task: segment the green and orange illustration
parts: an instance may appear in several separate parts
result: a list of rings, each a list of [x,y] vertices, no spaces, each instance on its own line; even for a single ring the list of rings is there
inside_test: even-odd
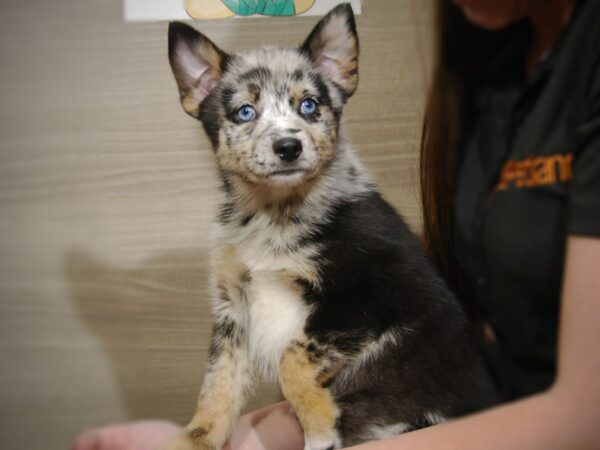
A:
[[[292,16],[304,13],[314,5],[315,0],[186,0],[186,10],[191,17],[197,19],[214,19],[238,16],[264,15],[265,16]]]

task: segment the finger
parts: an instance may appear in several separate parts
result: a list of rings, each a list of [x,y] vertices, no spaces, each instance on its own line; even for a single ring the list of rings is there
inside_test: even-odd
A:
[[[71,450],[101,450],[99,436],[97,430],[88,430],[79,435],[73,442],[71,446]]]

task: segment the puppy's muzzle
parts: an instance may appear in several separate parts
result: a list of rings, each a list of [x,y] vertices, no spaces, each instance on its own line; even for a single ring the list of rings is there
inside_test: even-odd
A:
[[[301,141],[295,138],[287,137],[278,140],[274,142],[273,146],[273,150],[275,154],[279,156],[282,160],[287,162],[291,162],[299,158],[299,157],[302,152],[302,145]]]

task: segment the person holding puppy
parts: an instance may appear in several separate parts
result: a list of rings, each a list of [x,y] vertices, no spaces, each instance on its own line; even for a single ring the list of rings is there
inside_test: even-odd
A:
[[[600,354],[595,346],[600,338],[600,81],[600,2],[593,0],[455,0],[438,0],[436,65],[426,111],[421,154],[421,174],[425,245],[449,284],[455,290],[480,330],[482,352],[501,395],[509,402],[487,411],[389,439],[361,445],[360,449],[481,449],[533,449],[598,448],[600,444],[600,382]],[[302,449],[302,431],[285,404],[278,404],[243,417],[228,446],[235,449]],[[143,422],[115,426],[83,433],[73,444],[73,450],[153,449],[168,441],[180,428],[163,422]]]

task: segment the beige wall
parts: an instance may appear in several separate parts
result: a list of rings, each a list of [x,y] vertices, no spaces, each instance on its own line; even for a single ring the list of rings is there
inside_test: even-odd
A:
[[[191,414],[204,366],[208,331],[207,256],[209,224],[214,213],[215,180],[210,151],[199,125],[181,111],[166,57],[166,23],[123,24],[118,0],[71,0],[35,1],[5,0],[0,3],[0,449],[65,449],[71,437],[80,429],[114,421],[146,417],[160,417],[183,421]],[[360,86],[345,113],[350,136],[386,196],[416,228],[418,224],[417,153],[424,86],[417,35],[425,22],[420,2],[412,0],[367,0],[358,24],[362,47]],[[195,24],[226,49],[239,49],[265,43],[295,44],[301,41],[315,22],[315,18],[269,20],[253,19]],[[274,390],[262,389],[252,408],[276,398]]]

